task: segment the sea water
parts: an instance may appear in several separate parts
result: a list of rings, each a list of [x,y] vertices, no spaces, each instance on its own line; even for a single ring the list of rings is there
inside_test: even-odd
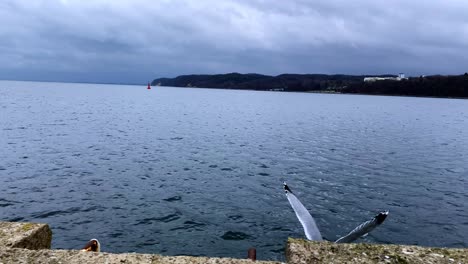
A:
[[[286,181],[315,218],[323,236],[329,240],[335,240],[382,210],[390,210],[386,222],[361,241],[373,243],[387,243],[447,247],[468,247],[468,100],[448,99],[268,92],[190,88],[154,87],[150,90],[143,86],[0,81],[0,221],[27,221],[48,223],[53,231],[53,248],[80,249],[90,238],[98,238],[105,252],[137,252],[170,255],[201,255],[245,258],[249,247],[256,247],[258,259],[283,259],[287,237],[305,238],[302,229],[282,190],[282,181]]]

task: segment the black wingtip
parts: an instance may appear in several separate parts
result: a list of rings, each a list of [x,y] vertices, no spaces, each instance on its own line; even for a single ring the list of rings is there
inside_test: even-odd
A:
[[[384,212],[380,212],[377,216],[375,216],[376,221],[377,219],[377,224],[379,224],[379,225],[384,222],[389,213],[389,211],[382,211]]]
[[[285,186],[283,186],[286,193],[288,192],[292,193],[291,189],[290,189],[286,183],[287,182],[283,182],[283,185]]]

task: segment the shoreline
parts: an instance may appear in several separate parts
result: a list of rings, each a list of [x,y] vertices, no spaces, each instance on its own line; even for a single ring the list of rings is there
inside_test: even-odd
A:
[[[379,96],[404,97],[425,98],[450,99],[459,99],[464,100],[468,99],[468,97],[453,97],[433,96],[415,95],[393,94],[383,94],[361,93],[345,93],[337,91],[327,90],[321,90],[299,91],[293,91],[267,90],[244,89],[232,88],[213,88],[192,86],[188,87],[184,86],[177,86],[155,85],[151,85],[151,87],[159,87],[182,88],[207,89],[224,90],[246,91],[269,92],[294,93],[323,94],[346,95],[356,95]],[[32,83],[36,82],[41,83],[54,83],[73,84],[94,85],[92,84],[106,85],[129,86],[135,86],[137,87],[142,86],[147,87],[143,84],[119,83],[103,83],[81,82],[74,82],[52,81],[46,81],[24,80],[11,80],[1,79],[0,82],[23,82]]]
[[[150,87],[161,87],[178,88],[185,89],[189,88],[198,89],[209,89],[222,90],[245,91],[267,92],[284,93],[296,93],[317,94],[321,94],[344,95],[355,95],[378,96],[401,97],[425,98],[446,99],[459,99],[464,100],[468,99],[468,97],[449,97],[427,96],[410,95],[396,94],[382,94],[360,93],[346,93],[334,91],[320,90],[314,91],[316,90],[306,91],[288,91],[266,90],[244,89],[219,88],[196,87],[196,86],[187,87],[179,86],[171,86],[153,85]]]
[[[160,86],[185,87],[205,87],[225,89],[271,91],[304,92],[328,93],[363,94],[393,96],[434,97],[437,98],[468,98],[468,72],[461,75],[434,75],[414,77],[405,77],[404,74],[394,75],[354,75],[332,74],[282,74],[275,76],[264,75],[251,73],[247,74],[233,73],[228,73],[224,74],[201,74],[181,75],[174,78],[162,78],[154,79],[150,84]]]

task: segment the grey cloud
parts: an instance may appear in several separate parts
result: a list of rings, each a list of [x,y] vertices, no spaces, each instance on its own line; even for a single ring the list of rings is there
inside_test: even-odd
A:
[[[34,76],[49,80],[90,81],[143,82],[156,77],[193,73],[252,72],[275,74],[286,72],[309,73],[331,73],[370,74],[393,73],[403,71],[409,74],[456,74],[467,71],[468,59],[466,52],[468,45],[468,2],[453,0],[436,1],[328,0],[307,1],[303,0],[279,1],[255,0],[204,1],[192,0],[156,1],[146,0],[124,1],[99,0],[95,1],[59,0],[7,0],[0,3],[0,78],[12,78],[27,79]]]

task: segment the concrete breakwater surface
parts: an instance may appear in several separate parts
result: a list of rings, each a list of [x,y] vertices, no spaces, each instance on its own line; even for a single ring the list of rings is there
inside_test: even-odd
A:
[[[368,242],[422,245],[442,247],[468,247],[468,195],[466,191],[468,174],[468,104],[466,100],[236,91],[161,87],[147,91],[145,87],[128,86],[25,82],[1,82],[0,86],[0,221],[44,222],[49,224],[54,234],[52,248],[78,248],[89,239],[95,237],[102,241],[102,251],[151,253],[167,255],[200,255],[244,258],[248,247],[256,247],[258,259],[283,259],[286,237],[303,237],[302,229],[283,194],[281,183],[285,179],[313,214],[324,236],[331,241],[381,210],[390,210],[390,216],[382,226],[365,238]]]

